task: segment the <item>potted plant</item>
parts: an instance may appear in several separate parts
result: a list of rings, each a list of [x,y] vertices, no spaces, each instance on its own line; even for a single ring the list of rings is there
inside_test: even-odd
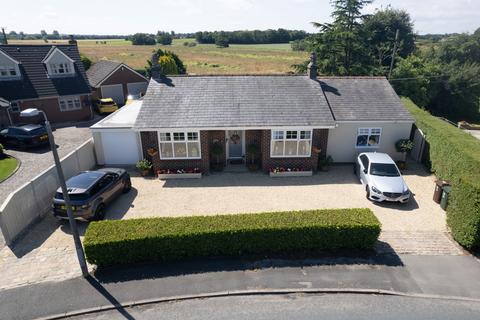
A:
[[[330,167],[333,163],[333,159],[329,154],[328,156],[324,156],[319,159],[319,169],[323,171],[328,171]]]
[[[0,159],[6,158],[5,157],[4,148],[2,144],[0,144]]]
[[[215,158],[215,163],[212,167],[213,170],[216,171],[222,171],[223,169],[223,165],[224,164],[220,163],[220,158],[224,153],[223,146],[218,142],[217,142],[213,144],[211,148],[211,153]]]
[[[247,146],[247,148],[246,152],[250,159],[250,164],[249,162],[248,168],[250,171],[254,171],[258,170],[259,165],[255,161],[259,153],[259,146],[253,143]]]
[[[401,139],[396,142],[395,146],[397,151],[398,152],[402,153],[402,161],[399,162],[399,166],[401,170],[406,168],[406,158],[407,154],[411,152],[411,151],[414,147],[414,143],[411,140],[407,139]]]
[[[147,176],[152,168],[153,166],[151,162],[145,159],[144,159],[137,162],[136,167],[140,172],[143,177]]]

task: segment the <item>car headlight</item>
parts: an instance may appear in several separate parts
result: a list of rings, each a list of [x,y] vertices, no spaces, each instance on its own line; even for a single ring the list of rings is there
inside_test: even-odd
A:
[[[382,192],[375,187],[373,186],[371,186],[372,191],[376,192],[374,193],[382,194]]]
[[[410,194],[410,190],[408,188],[404,190],[402,194],[403,195],[409,195]]]
[[[82,204],[81,209],[87,209],[91,206],[89,205],[83,205]]]

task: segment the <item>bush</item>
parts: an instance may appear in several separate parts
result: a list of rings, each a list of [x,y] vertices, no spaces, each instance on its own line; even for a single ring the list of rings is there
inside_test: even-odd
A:
[[[153,35],[144,33],[136,33],[130,37],[131,42],[132,40],[132,45],[155,45],[156,43],[155,37]]]
[[[100,267],[135,263],[156,262],[217,256],[236,257],[243,255],[305,253],[321,250],[360,249],[371,249],[377,241],[380,231],[380,223],[370,209],[338,209],[336,210],[320,210],[289,212],[276,212],[253,214],[138,219],[92,222],[86,231],[84,245],[88,262]]]
[[[429,158],[432,170],[439,179],[449,180],[452,185],[452,191],[449,198],[449,204],[447,208],[447,223],[455,240],[468,249],[480,248],[480,142],[470,135],[438,118],[433,117],[427,112],[417,107],[408,99],[404,99],[404,103],[415,118],[417,126],[425,133],[429,148]]]

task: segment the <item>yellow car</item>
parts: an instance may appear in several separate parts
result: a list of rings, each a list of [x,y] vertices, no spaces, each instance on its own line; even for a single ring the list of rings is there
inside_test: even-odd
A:
[[[118,105],[114,102],[112,98],[104,98],[106,99],[102,99],[98,100],[96,105],[97,109],[100,114],[109,113],[116,112],[114,111],[118,110]]]

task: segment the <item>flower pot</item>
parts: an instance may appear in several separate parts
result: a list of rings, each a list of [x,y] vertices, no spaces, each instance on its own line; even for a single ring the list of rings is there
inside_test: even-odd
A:
[[[151,148],[147,150],[148,155],[152,157],[158,154],[158,150],[155,149],[155,148]]]
[[[312,176],[313,172],[311,171],[285,171],[281,172],[271,172],[269,173],[270,177],[305,177]]]
[[[248,166],[248,170],[252,172],[254,172],[258,170],[259,169],[259,165],[257,164],[249,164]]]
[[[145,170],[140,170],[140,173],[142,177],[145,177],[149,175],[149,171],[151,171],[147,169]]]

